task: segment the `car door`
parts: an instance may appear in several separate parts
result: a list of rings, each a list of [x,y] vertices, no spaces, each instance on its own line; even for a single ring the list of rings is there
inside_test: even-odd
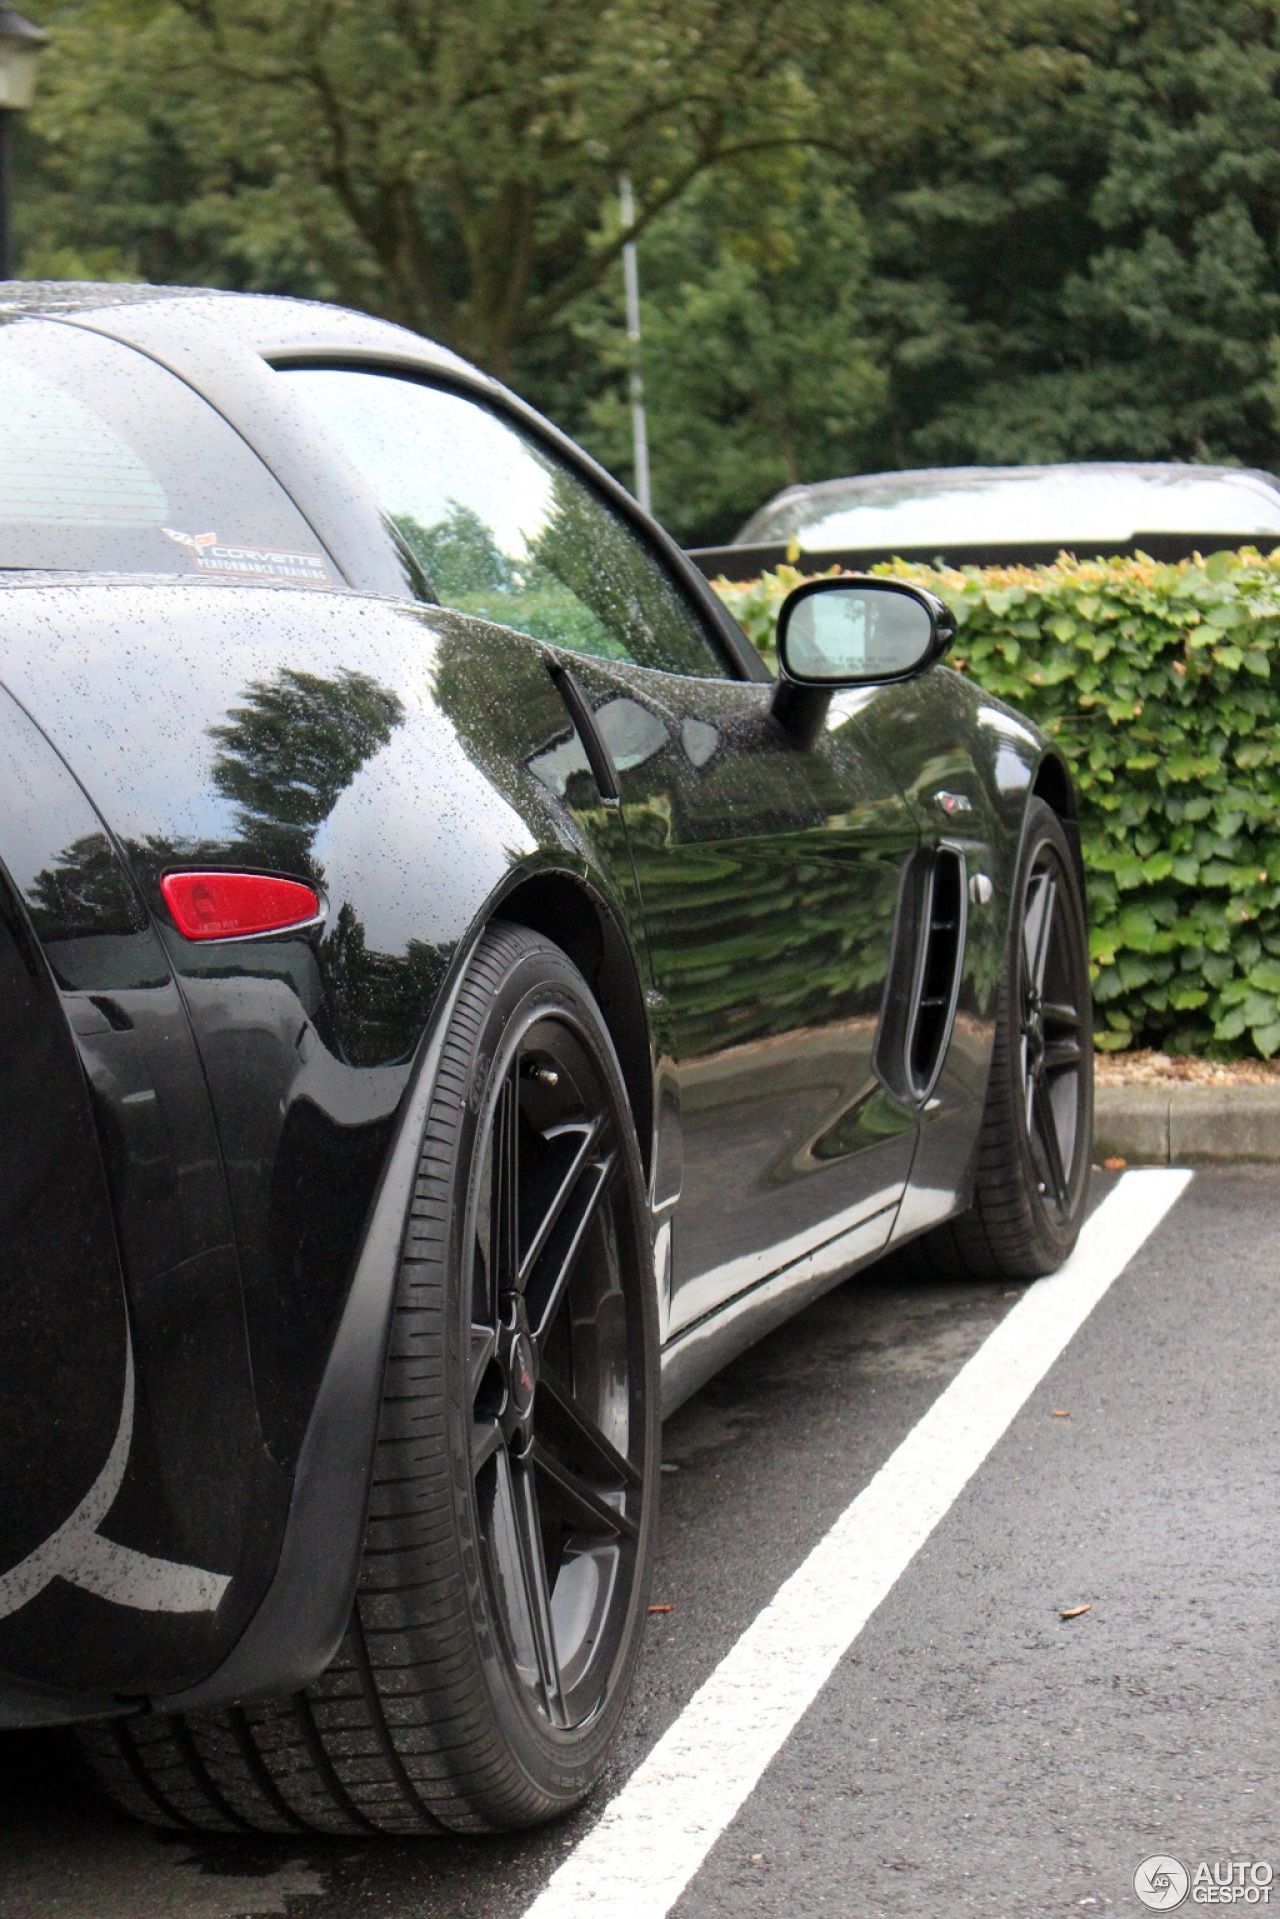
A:
[[[653,1195],[663,1256],[667,1213],[679,1198],[668,1276],[668,1331],[677,1331],[768,1275],[828,1247],[834,1261],[885,1242],[911,1164],[917,1117],[883,1088],[872,1069],[875,1034],[888,973],[900,871],[919,840],[916,823],[886,772],[839,723],[804,750],[773,719],[770,685],[741,678],[706,613],[631,519],[582,468],[489,402],[384,370],[309,366],[284,373],[371,487],[441,603],[527,633],[558,650],[564,733],[538,752],[532,767],[575,807],[617,881],[640,902],[658,1073],[659,1137]],[[606,813],[616,803],[624,832],[608,831]]]
[[[769,686],[582,663],[574,670],[615,764],[645,929],[655,1027],[676,1082],[683,1164],[674,1246],[670,1330],[676,1332],[768,1276],[824,1250],[832,1267],[884,1243],[912,1163],[917,1114],[880,1084],[872,1058],[890,962],[900,875],[918,842],[917,828],[895,786],[853,733],[834,729],[805,751],[773,719]]]

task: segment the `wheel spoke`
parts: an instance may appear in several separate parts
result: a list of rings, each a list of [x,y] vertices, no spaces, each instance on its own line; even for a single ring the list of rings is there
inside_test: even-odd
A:
[[[493,1272],[498,1295],[518,1290],[520,1283],[518,1247],[519,1202],[519,1115],[517,1066],[513,1065],[502,1085],[493,1122],[493,1166],[490,1239]]]
[[[1023,951],[1028,986],[1038,995],[1042,993],[1056,903],[1057,883],[1049,872],[1042,874],[1033,899],[1028,905],[1023,928]]]
[[[544,1371],[538,1389],[539,1421],[554,1430],[562,1445],[592,1477],[616,1480],[620,1487],[638,1488],[642,1482],[641,1471],[620,1452],[553,1376]]]
[[[535,1340],[541,1341],[549,1330],[566,1292],[581,1248],[617,1165],[616,1155],[610,1153],[606,1158],[589,1163],[576,1184],[575,1209],[561,1208],[560,1220],[565,1228],[545,1250],[544,1270],[538,1273],[536,1288],[530,1288],[531,1297],[536,1299],[536,1307],[532,1304],[530,1315]]]
[[[517,1669],[524,1684],[533,1692],[555,1725],[566,1721],[546,1594],[546,1582],[541,1546],[535,1526],[531,1553],[526,1500],[506,1449],[501,1446],[496,1453],[491,1532],[489,1543],[491,1563]]]
[[[1067,1029],[1073,1032],[1079,1032],[1081,1024],[1080,1016],[1076,1006],[1064,1003],[1045,1002],[1042,1007],[1042,1014],[1045,1024]]]
[[[512,1491],[514,1519],[525,1597],[546,1709],[554,1726],[567,1725],[551,1614],[550,1597],[534,1473],[527,1461],[512,1465],[504,1451],[500,1460],[506,1463]]]
[[[530,1449],[529,1457],[539,1473],[549,1482],[559,1503],[571,1516],[574,1523],[592,1532],[604,1531],[612,1536],[623,1535],[633,1538],[637,1531],[636,1523],[628,1515],[614,1507],[581,1476],[554,1456],[536,1437]]]
[[[1059,1206],[1066,1207],[1068,1195],[1068,1182],[1063,1164],[1057,1125],[1046,1081],[1040,1076],[1034,1083],[1033,1098],[1036,1132],[1041,1142],[1046,1161],[1053,1197]]]
[[[493,1327],[472,1322],[470,1333],[470,1363],[469,1367],[470,1395],[473,1402],[489,1365],[497,1351],[497,1334]]]
[[[548,1144],[577,1137],[578,1142],[569,1164],[546,1205],[539,1223],[525,1234],[526,1245],[520,1260],[520,1280],[522,1288],[527,1282],[528,1276],[565,1209],[591,1152],[601,1133],[603,1122],[598,1117],[550,1129],[542,1135]]]
[[[1082,1058],[1081,1048],[1075,1039],[1063,1039],[1046,1042],[1043,1058],[1043,1069],[1046,1074],[1059,1072],[1079,1066]]]
[[[478,1417],[473,1420],[472,1433],[471,1462],[473,1478],[477,1475],[503,1444],[501,1425],[497,1418],[486,1418]]]

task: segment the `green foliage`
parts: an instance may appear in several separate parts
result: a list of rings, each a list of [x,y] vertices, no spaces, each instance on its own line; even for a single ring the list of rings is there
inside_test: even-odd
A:
[[[792,152],[711,176],[654,226],[644,245],[642,273],[644,362],[655,513],[685,544],[713,543],[782,486],[851,470],[883,405],[885,380],[866,335],[867,242],[855,195],[827,162]],[[627,345],[621,322],[620,287],[577,320],[577,331],[619,377],[591,406],[583,438],[614,471],[629,472],[632,454]]]
[[[875,261],[874,330],[889,376],[891,443],[868,454],[867,464],[1011,463],[1103,458],[1228,460],[1271,467],[1280,459],[1275,341],[1280,325],[1280,14],[1273,0],[1131,0],[1065,28],[1038,84],[976,102],[969,122],[877,174],[862,197]]]
[[[654,225],[640,251],[657,509],[692,544],[724,538],[782,484],[880,468],[1094,459],[1195,459],[1280,467],[1280,12],[1274,0],[1101,0],[992,18],[1005,57],[968,71],[965,97],[907,140],[703,182],[693,197]],[[624,390],[616,378],[608,398],[594,401],[585,430],[615,471],[629,470]],[[830,390],[826,417],[808,403],[826,376]],[[608,315],[613,364],[620,327],[616,308]],[[966,45],[980,59],[976,28]]]
[[[1024,711],[1061,744],[1077,782],[1090,900],[1099,1043],[1105,1050],[1152,1044],[1175,1052],[1273,1055],[1280,1050],[1280,739],[1275,722],[1280,662],[1280,549],[1268,557],[1248,548],[1165,566],[1140,557],[1027,568],[937,570],[896,563],[881,570],[932,588],[955,607],[960,623],[951,663]],[[769,659],[777,606],[802,574],[787,567],[747,585],[718,582],[718,591]]]
[[[445,519],[428,529],[410,515],[397,515],[396,526],[444,604],[454,605],[460,595],[482,590],[499,591],[511,588],[513,567],[495,541],[491,528],[474,508],[454,501]]]
[[[486,0],[163,0],[23,0],[53,38],[35,107],[20,131],[17,240],[23,275],[201,284],[331,298],[416,327],[518,384],[572,431],[592,430],[622,472],[631,466],[619,408],[619,174],[632,176],[653,332],[652,389],[664,510],[687,531],[721,534],[787,475],[859,464],[858,449],[885,439],[882,379],[863,310],[866,246],[855,203],[894,191],[905,165],[918,170],[982,109],[1037,93],[1060,66],[1059,41],[1113,0],[788,0],[787,6],[742,6],[738,0]],[[686,197],[706,183],[695,221],[680,220]],[[827,155],[822,177],[790,160]]]
[[[514,381],[621,473],[630,475],[616,185],[623,170],[635,181],[655,494],[660,514],[689,542],[723,538],[772,491],[794,479],[921,464],[1172,457],[1280,465],[1280,5],[1277,0],[793,0],[785,7],[743,7],[734,0],[488,0],[366,0],[23,0],[54,38],[34,110],[19,126],[15,207],[24,275],[175,281],[335,298],[414,326]]]
[[[744,8],[729,0],[623,0],[604,8],[585,0],[435,0],[431,6],[389,0],[32,0],[32,9],[54,37],[32,121],[44,151],[39,223],[24,227],[24,270],[29,276],[76,270],[327,294],[418,328],[495,371],[510,374],[519,346],[543,332],[618,259],[622,236],[604,222],[622,171],[633,174],[640,231],[711,167],[765,147],[812,141],[821,133],[818,97],[803,70],[821,74],[864,14],[888,16],[887,0],[800,0],[786,8]]]

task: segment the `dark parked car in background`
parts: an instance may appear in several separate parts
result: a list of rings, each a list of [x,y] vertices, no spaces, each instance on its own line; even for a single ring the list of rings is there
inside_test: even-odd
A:
[[[870,474],[787,488],[750,517],[728,547],[699,549],[691,555],[707,576],[747,580],[793,556],[816,570],[835,564],[864,568],[895,557],[927,563],[940,559],[953,566],[1052,562],[1064,549],[1080,559],[1142,552],[1162,562],[1252,542],[1268,548],[1280,541],[1280,480],[1261,470],[1183,463],[1098,462],[1016,467],[959,467]]]
[[[114,1798],[147,1820],[209,1829],[423,1834],[529,1825],[577,1802],[603,1771],[635,1666],[653,1555],[661,1414],[796,1308],[883,1254],[1021,1281],[1059,1265],[1076,1239],[1090,1162],[1090,1010],[1075,801],[1059,750],[1013,712],[946,668],[947,609],[909,586],[844,578],[801,590],[783,608],[775,682],[686,558],[607,475],[497,384],[407,331],[322,305],[184,290],[10,285],[0,289],[0,1573],[0,1725],[70,1725]]]

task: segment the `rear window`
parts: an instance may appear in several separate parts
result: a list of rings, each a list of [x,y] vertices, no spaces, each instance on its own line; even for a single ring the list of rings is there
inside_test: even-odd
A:
[[[316,585],[331,584],[331,572],[312,531],[263,464],[228,423],[184,383],[129,347],[66,324],[21,320],[0,326],[0,569],[172,574]]]

